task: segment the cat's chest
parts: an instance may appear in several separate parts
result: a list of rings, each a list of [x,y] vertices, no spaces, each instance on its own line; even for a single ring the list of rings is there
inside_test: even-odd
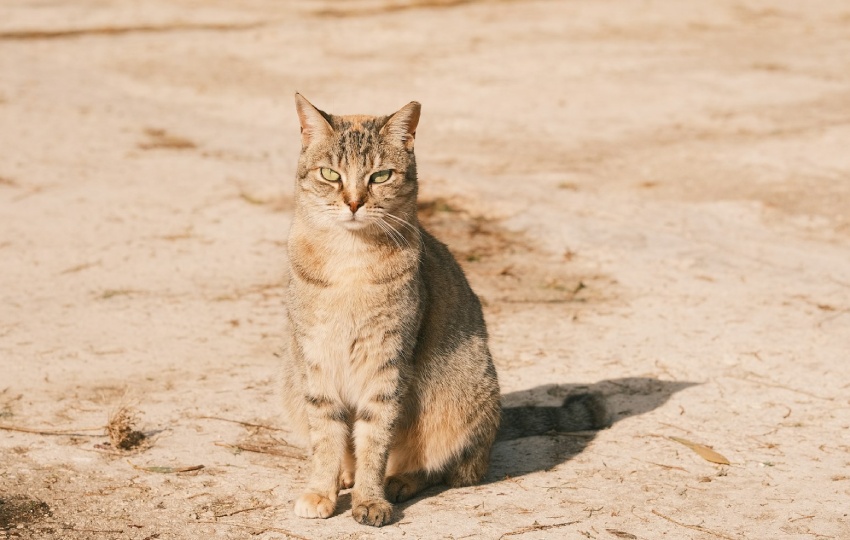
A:
[[[372,280],[373,269],[380,266],[382,262],[380,258],[368,253],[353,250],[330,253],[321,259],[317,267],[320,271],[322,279],[329,284],[328,292],[332,293],[348,291],[356,294],[358,291],[362,291],[369,286]]]
[[[382,296],[392,296],[399,287],[404,287],[407,281],[415,278],[414,273],[418,266],[418,253],[415,249],[397,250],[356,240],[318,241],[305,235],[297,235],[290,242],[290,265],[298,286],[317,303],[333,303],[341,306],[350,305],[354,308],[363,307],[363,303],[382,302]]]
[[[368,284],[350,274],[344,274],[330,287],[311,287],[309,293],[301,294],[292,316],[300,331],[298,341],[308,364],[318,367],[314,390],[326,395],[334,396],[353,408],[363,394],[362,390],[370,385],[376,371],[393,359],[403,350],[405,327],[409,326],[417,308],[408,294],[389,294],[386,288]]]
[[[379,367],[401,354],[419,317],[418,253],[389,253],[385,251],[353,248],[337,245],[324,245],[325,250],[314,244],[295,241],[290,243],[290,257],[291,273],[289,305],[291,319],[296,327],[296,338],[308,364],[318,368],[316,382],[327,395],[337,395],[347,404],[355,403],[363,388],[369,385]]]
[[[352,342],[370,346],[372,341],[380,344],[386,333],[394,333],[415,313],[417,301],[414,272],[405,272],[405,266],[415,266],[415,260],[406,260],[401,257],[388,257],[378,252],[337,249],[322,253],[312,250],[294,252],[292,259],[293,272],[290,303],[293,318],[313,344],[322,344],[322,349],[346,346],[352,351]],[[300,279],[299,272],[311,272],[312,279]],[[306,270],[298,265],[310,265]]]

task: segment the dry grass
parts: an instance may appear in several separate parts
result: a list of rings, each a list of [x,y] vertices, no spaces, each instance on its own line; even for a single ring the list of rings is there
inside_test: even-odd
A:
[[[110,417],[107,426],[107,430],[111,445],[114,449],[123,450],[130,450],[139,446],[146,438],[145,434],[135,429],[135,426],[138,421],[138,413],[134,410],[128,407],[121,407]]]

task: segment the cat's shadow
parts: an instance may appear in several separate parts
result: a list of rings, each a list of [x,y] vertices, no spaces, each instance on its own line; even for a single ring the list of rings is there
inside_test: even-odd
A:
[[[663,381],[645,376],[605,380],[590,385],[550,384],[501,395],[503,407],[534,405],[545,406],[557,406],[569,395],[591,392],[601,393],[605,398],[611,425],[626,418],[646,413],[663,405],[676,393],[699,383],[679,381]],[[496,443],[493,448],[489,470],[482,483],[493,483],[535,472],[548,470],[569,460],[581,453],[596,436],[595,432],[584,432],[580,435],[570,434],[548,434],[541,436],[518,439]],[[424,498],[429,497],[448,489],[444,486],[438,486],[425,491],[417,497],[395,507],[400,511]]]

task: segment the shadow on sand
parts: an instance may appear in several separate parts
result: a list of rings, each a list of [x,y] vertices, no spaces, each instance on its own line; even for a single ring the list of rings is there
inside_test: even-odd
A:
[[[669,400],[672,395],[697,383],[690,382],[666,381],[644,377],[605,380],[591,385],[563,385],[551,384],[502,395],[503,407],[534,405],[543,406],[558,406],[567,396],[589,392],[598,392],[604,396],[609,415],[611,425],[625,418],[646,413],[660,407]],[[581,453],[596,436],[595,432],[583,432],[580,436],[554,433],[497,443],[493,448],[490,467],[484,481],[486,483],[498,481],[507,477],[517,477],[530,473],[550,469]]]
[[[502,395],[502,407],[509,407],[535,405],[540,406],[559,406],[567,396],[597,391],[604,396],[609,415],[611,425],[625,418],[650,412],[666,403],[675,393],[697,384],[693,382],[665,381],[644,377],[605,380],[591,385],[563,385],[551,384]],[[489,470],[482,483],[495,483],[508,477],[515,478],[531,473],[550,469],[569,460],[582,452],[595,437],[596,432],[582,432],[580,436],[555,433],[500,442],[494,444]],[[444,485],[427,490],[411,500],[397,506],[397,515],[403,515],[403,510],[423,498],[427,498],[447,489]]]

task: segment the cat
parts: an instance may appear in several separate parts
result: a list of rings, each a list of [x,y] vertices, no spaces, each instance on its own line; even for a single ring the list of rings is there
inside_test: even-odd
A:
[[[600,428],[605,422],[604,404],[599,396],[587,395],[569,399],[562,407],[501,409],[499,383],[487,342],[488,338],[480,302],[448,248],[423,229],[417,219],[417,174],[414,145],[421,105],[413,101],[390,116],[337,116],[322,112],[296,93],[296,107],[301,127],[301,149],[296,175],[293,219],[289,235],[288,333],[283,364],[284,406],[293,431],[311,450],[312,469],[306,491],[295,502],[295,514],[307,518],[327,518],[334,514],[339,490],[352,487],[352,517],[360,523],[379,527],[392,521],[393,503],[408,500],[427,487],[443,482],[452,487],[476,484],[486,474],[493,441],[543,433],[553,429],[565,431]]]

